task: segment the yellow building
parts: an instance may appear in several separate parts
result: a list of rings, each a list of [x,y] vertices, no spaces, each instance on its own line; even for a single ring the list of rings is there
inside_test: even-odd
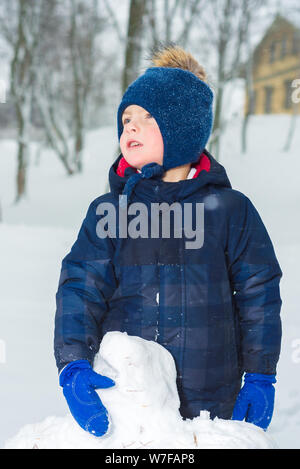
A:
[[[285,18],[278,14],[258,45],[256,47],[253,54],[253,69],[252,82],[253,90],[252,99],[246,96],[245,112],[248,108],[248,103],[250,102],[249,110],[251,114],[275,114],[279,113],[292,114],[293,112],[300,113],[300,103],[296,103],[299,99],[294,100],[296,95],[300,98],[300,28]],[[298,85],[294,80],[299,79]]]

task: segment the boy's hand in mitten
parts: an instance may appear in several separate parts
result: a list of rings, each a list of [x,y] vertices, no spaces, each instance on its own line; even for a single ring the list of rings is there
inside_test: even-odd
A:
[[[252,423],[266,430],[270,423],[273,415],[275,390],[273,383],[276,383],[275,375],[268,375],[252,373],[246,373],[244,381],[244,385],[240,391],[237,398],[232,417],[233,420],[241,420],[245,419],[246,422]]]
[[[115,382],[109,378],[94,372],[90,364],[87,360],[78,360],[68,364],[62,371],[59,378],[60,385],[63,387],[63,393],[69,406],[71,413],[80,426],[85,430],[96,436],[102,436],[107,432],[109,425],[108,413],[106,409],[103,405],[95,389],[114,387]]]

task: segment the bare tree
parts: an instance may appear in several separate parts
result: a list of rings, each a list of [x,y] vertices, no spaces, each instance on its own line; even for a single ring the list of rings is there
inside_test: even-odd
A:
[[[87,7],[86,3],[81,0],[70,0],[70,19],[71,23],[70,30],[70,51],[73,82],[74,123],[74,164],[78,172],[82,170],[82,153],[84,146],[84,137],[86,125],[87,108],[89,103],[89,97],[92,91],[95,63],[95,48],[96,36],[99,30],[98,0],[93,0],[90,8]]]
[[[137,77],[141,60],[142,48],[142,42],[144,26],[144,19],[146,11],[146,0],[130,0],[130,7],[127,34],[125,56],[125,60],[122,77],[122,91],[124,92],[132,81]]]
[[[129,9],[129,14],[127,28],[127,36],[125,42],[125,58],[123,68],[121,84],[121,92],[123,94],[131,82],[135,80],[139,74],[139,70],[143,48],[142,40],[143,41],[145,17],[146,13],[146,0],[130,0]],[[112,9],[109,9],[110,16],[113,18],[114,25],[120,39],[121,37],[120,29]],[[119,146],[116,147],[114,158],[119,151]],[[107,182],[106,189],[107,191],[109,189],[109,185]]]
[[[125,40],[125,34],[123,34],[121,25],[120,24],[116,16],[116,14],[114,10],[111,6],[111,4],[110,0],[103,0],[103,3],[105,7],[108,14],[108,19],[110,19],[113,27],[116,33],[120,43],[121,44],[126,41]]]
[[[242,58],[238,57],[238,62],[235,66],[240,73],[245,79],[245,87],[248,98],[248,102],[243,119],[241,135],[241,144],[242,152],[245,153],[247,149],[247,131],[250,118],[252,112],[252,107],[254,100],[253,71],[253,48],[251,40],[253,20],[256,12],[263,6],[262,0],[250,0],[249,2],[245,2],[242,7],[242,17],[244,25],[241,30],[240,43],[245,45],[245,65],[242,64]]]
[[[28,164],[29,132],[32,127],[32,110],[35,110],[35,119],[44,131],[43,144],[53,149],[69,175],[82,170],[82,156],[85,143],[85,132],[87,128],[90,108],[95,86],[94,77],[102,66],[97,64],[97,59],[102,59],[100,52],[101,48],[97,40],[100,33],[106,28],[105,19],[99,13],[98,0],[87,2],[80,0],[69,0],[62,2],[55,0],[4,0],[0,6],[0,34],[4,36],[11,52],[10,74],[11,78],[10,95],[13,100],[16,111],[18,142],[17,201],[25,194],[26,170]],[[96,94],[99,101],[99,89]]]
[[[17,202],[26,194],[26,171],[28,163],[29,139],[32,97],[38,40],[40,34],[44,1],[36,2],[32,0],[16,0],[8,1],[6,0],[3,11],[1,13],[0,24],[3,36],[11,48],[10,73],[10,96],[14,103],[17,121],[17,140],[18,144],[17,157],[17,169],[16,182],[17,188],[15,202]]]
[[[53,7],[48,24],[44,32],[43,42],[40,48],[40,66],[37,72],[37,90],[35,97],[45,130],[45,141],[56,153],[69,175],[82,171],[83,166],[82,157],[85,144],[85,135],[88,125],[88,114],[94,91],[96,63],[99,56],[99,47],[96,43],[98,34],[105,28],[104,19],[98,14],[98,0],[94,0],[87,6],[86,2],[79,0],[69,0],[63,4],[53,0],[51,3]],[[51,73],[51,80],[48,79]]]
[[[208,18],[201,18],[201,23],[209,36],[210,46],[213,53],[216,53],[216,62],[215,83],[214,88],[216,89],[213,130],[209,145],[210,150],[214,153],[215,159],[219,159],[221,136],[228,123],[224,114],[223,105],[224,93],[226,85],[240,76],[244,61],[245,52],[250,24],[252,19],[252,13],[257,10],[263,3],[259,0],[210,0],[208,7],[212,10],[208,12]],[[247,85],[250,86],[250,80]]]
[[[287,134],[286,141],[283,147],[283,151],[287,152],[290,150],[293,138],[295,134],[296,126],[299,114],[299,103],[293,103],[292,101],[292,113],[290,118],[290,122]]]
[[[147,18],[151,39],[151,45],[154,50],[159,43],[175,43],[185,47],[188,45],[190,36],[194,25],[201,15],[201,7],[205,4],[205,0],[151,0],[147,2]]]
[[[47,24],[44,25],[43,34],[39,42],[38,61],[38,65],[35,76],[35,91],[34,98],[44,130],[44,140],[41,142],[40,153],[43,146],[48,146],[53,150],[65,168],[68,175],[72,175],[75,171],[72,161],[72,150],[69,141],[71,136],[71,132],[72,96],[69,84],[71,80],[70,70],[70,55],[68,42],[69,14],[69,10],[64,4],[60,5],[57,0],[53,0],[47,3]]]
[[[72,152],[69,142],[70,135],[70,130],[67,122],[66,113],[62,112],[62,108],[61,104],[66,103],[63,94],[63,88],[61,85],[61,77],[55,77],[56,74],[52,72],[52,80],[49,82],[48,75],[48,69],[41,67],[38,73],[37,81],[38,85],[38,93],[36,93],[35,98],[42,120],[45,133],[44,146],[49,146],[56,154],[66,170],[67,174],[70,175],[74,174],[75,170],[71,162]],[[61,96],[61,101],[58,100]]]
[[[245,86],[248,98],[248,105],[244,117],[243,121],[242,128],[241,142],[242,152],[245,153],[247,149],[247,133],[248,125],[252,111],[252,105],[254,98],[253,75],[253,59],[251,43],[250,38],[250,27],[248,27],[246,31],[245,38],[245,42],[248,56],[245,67]],[[251,22],[250,19],[251,11],[247,10],[245,13],[246,17],[246,21],[249,26]]]

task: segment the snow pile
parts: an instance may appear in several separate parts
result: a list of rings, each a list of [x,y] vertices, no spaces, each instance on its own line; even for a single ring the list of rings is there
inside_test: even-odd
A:
[[[116,386],[98,391],[103,403],[109,411],[111,419],[110,431],[102,438],[97,438],[81,429],[71,416],[61,417],[49,417],[40,423],[23,427],[16,436],[6,442],[5,449],[28,449],[32,448],[47,449],[91,449],[110,448],[117,449],[172,448],[199,449],[207,448],[254,449],[271,449],[277,446],[263,430],[253,425],[243,422],[229,421],[220,419],[210,420],[208,412],[202,411],[198,418],[183,420],[178,410],[180,404],[176,384],[176,371],[174,361],[170,353],[158,343],[116,331],[107,333],[102,340],[99,353],[95,360],[94,370],[115,380]]]

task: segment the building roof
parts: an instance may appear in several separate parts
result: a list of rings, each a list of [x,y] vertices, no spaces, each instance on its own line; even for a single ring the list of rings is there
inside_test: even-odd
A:
[[[299,35],[300,33],[300,9],[299,11],[299,18],[293,12],[294,16],[293,18],[291,18],[291,13],[286,12],[284,16],[282,14],[278,13],[273,18],[270,23],[268,27],[264,31],[262,36],[254,48],[253,52],[254,56],[256,53],[263,41],[270,32],[279,24],[283,22],[291,25],[291,27],[296,28],[294,29],[299,30]]]
[[[290,11],[288,10],[283,14],[279,14],[279,15],[288,21],[296,28],[300,30],[300,7],[298,12],[294,11]]]

